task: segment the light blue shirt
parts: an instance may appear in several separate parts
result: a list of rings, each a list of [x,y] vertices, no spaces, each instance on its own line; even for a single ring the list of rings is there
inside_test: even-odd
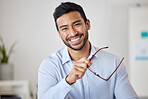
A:
[[[107,81],[105,81],[96,76],[91,72],[87,69],[86,72],[83,77],[75,82],[74,84],[70,85],[65,81],[65,77],[69,74],[72,68],[74,63],[71,59],[68,52],[68,50],[66,47],[61,49],[47,58],[42,62],[38,71],[38,99],[139,99],[136,94],[131,85],[128,79],[128,77],[124,64],[122,63],[118,69],[112,77]],[[97,53],[95,57],[92,60],[93,63],[90,68],[92,70],[104,78],[108,78],[110,75],[115,69],[119,63],[120,59],[114,55],[105,51],[101,50],[101,51]],[[93,54],[99,49],[91,45],[91,52],[88,58],[89,60]]]

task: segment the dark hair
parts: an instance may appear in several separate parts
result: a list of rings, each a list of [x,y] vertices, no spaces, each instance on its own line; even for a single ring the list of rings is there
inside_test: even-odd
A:
[[[79,5],[75,3],[69,2],[63,2],[65,3],[62,2],[55,10],[55,12],[53,14],[56,26],[57,30],[59,30],[56,22],[57,19],[64,14],[74,11],[78,11],[83,19],[84,19],[85,24],[87,20],[87,19],[84,11],[82,7]]]

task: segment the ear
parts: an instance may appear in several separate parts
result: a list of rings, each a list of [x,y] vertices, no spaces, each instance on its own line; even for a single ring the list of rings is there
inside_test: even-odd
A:
[[[61,38],[61,33],[57,30],[58,33],[60,38]]]
[[[87,19],[86,24],[87,29],[90,30],[91,25],[90,27],[90,21],[91,20]]]

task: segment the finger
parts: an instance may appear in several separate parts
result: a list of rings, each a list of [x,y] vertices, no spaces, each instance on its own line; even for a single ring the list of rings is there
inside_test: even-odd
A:
[[[77,79],[78,79],[82,78],[85,72],[84,72],[77,70],[75,73],[77,77]]]
[[[84,57],[80,59],[76,62],[79,62],[88,63],[89,60],[86,58]]]
[[[79,67],[81,67],[85,69],[86,71],[87,67],[87,64],[85,63],[80,62],[76,62],[74,65],[74,66]]]
[[[89,61],[88,66],[91,66],[92,65],[92,61]]]
[[[81,62],[85,63],[89,66],[93,65],[92,64],[92,61],[90,61],[86,58],[82,58],[76,62]]]
[[[83,68],[85,67],[78,66],[75,66],[74,68],[79,71],[84,72],[86,71],[87,67]]]
[[[71,76],[73,75],[74,79],[79,79],[83,76],[85,72],[83,72],[79,69],[77,68],[82,68],[82,67],[75,68],[77,67],[73,68],[72,72],[68,75],[72,75]],[[83,69],[83,70],[84,70],[85,69]]]

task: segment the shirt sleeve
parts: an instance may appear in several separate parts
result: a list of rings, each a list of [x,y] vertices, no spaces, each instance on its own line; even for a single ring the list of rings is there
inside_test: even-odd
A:
[[[45,61],[42,62],[38,71],[38,99],[64,99],[64,98],[68,92],[72,89],[72,86],[68,84],[65,80],[65,76],[61,81],[58,81],[56,76],[57,76],[55,69],[54,70],[54,65],[57,65],[53,63],[53,62],[45,60]]]
[[[119,67],[117,71],[117,75],[115,76],[117,76],[116,80],[115,91],[115,95],[116,99],[139,99],[134,90],[132,86],[129,81],[125,66],[123,63],[122,63],[120,67]],[[120,61],[118,58],[117,62],[118,64],[116,65],[118,65]]]

